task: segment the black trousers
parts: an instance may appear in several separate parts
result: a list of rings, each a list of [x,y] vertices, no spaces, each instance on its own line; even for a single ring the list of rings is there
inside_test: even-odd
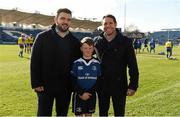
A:
[[[67,116],[68,111],[69,107],[69,105],[71,97],[71,93],[59,95],[59,94],[48,93],[46,92],[40,92],[42,93],[37,93],[38,99],[38,109],[37,116],[52,116],[52,113],[53,103],[55,99],[55,106],[56,112],[56,116]]]
[[[109,95],[98,94],[99,104],[99,116],[108,116],[108,113],[110,105],[110,101],[111,97],[112,97],[113,106],[114,112],[114,116],[124,116],[125,112],[125,106],[126,100],[126,96],[109,96]]]
[[[166,49],[167,51],[167,55],[166,53],[167,58],[171,57],[172,55],[172,48],[168,48]]]

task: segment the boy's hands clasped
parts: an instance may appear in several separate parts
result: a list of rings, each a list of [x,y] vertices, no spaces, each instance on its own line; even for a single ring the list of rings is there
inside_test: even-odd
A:
[[[42,86],[41,86],[34,88],[34,91],[37,92],[43,92],[44,91],[44,87]]]
[[[83,100],[87,100],[93,95],[87,92],[86,92],[81,95],[78,96]]]

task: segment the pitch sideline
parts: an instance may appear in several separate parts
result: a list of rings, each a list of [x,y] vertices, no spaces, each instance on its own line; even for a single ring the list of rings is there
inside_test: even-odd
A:
[[[138,101],[146,98],[150,96],[153,96],[162,92],[166,91],[175,87],[180,87],[180,83],[178,83],[169,87],[158,90],[151,93],[148,93],[148,94],[141,97],[135,99],[131,101],[127,101],[127,104],[130,104]]]

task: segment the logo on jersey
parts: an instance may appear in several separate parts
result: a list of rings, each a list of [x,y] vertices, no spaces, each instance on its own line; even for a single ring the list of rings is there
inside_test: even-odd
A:
[[[89,73],[85,73],[85,76],[89,76],[91,74]]]
[[[78,70],[83,70],[83,66],[78,66]]]
[[[97,67],[96,66],[92,66],[92,70],[96,71],[97,69]]]
[[[77,107],[76,110],[78,112],[82,112],[82,111],[81,107]]]

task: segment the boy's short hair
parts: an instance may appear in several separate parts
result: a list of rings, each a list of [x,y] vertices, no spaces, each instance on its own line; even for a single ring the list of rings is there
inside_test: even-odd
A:
[[[81,44],[81,46],[85,43],[89,45],[90,46],[94,46],[94,43],[92,38],[90,37],[86,37],[82,38],[80,42]]]

